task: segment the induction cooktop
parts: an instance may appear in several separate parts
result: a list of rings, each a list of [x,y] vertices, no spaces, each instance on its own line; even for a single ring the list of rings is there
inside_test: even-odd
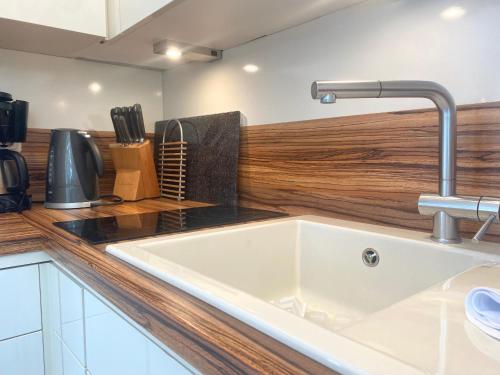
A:
[[[269,219],[287,216],[283,213],[240,207],[211,206],[207,207],[192,208],[145,213],[60,222],[55,222],[54,225],[67,231],[91,244],[97,244],[135,239],[166,234],[172,234],[225,225],[243,223],[253,221]]]

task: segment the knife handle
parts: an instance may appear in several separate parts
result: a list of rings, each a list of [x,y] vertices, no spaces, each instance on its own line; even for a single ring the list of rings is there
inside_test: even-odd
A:
[[[121,127],[123,136],[123,144],[128,144],[132,143],[132,139],[130,134],[126,118],[124,115],[119,115],[121,116],[118,116],[119,123]]]
[[[121,143],[122,142],[119,129],[118,128],[117,117],[119,114],[119,108],[115,108],[117,107],[110,109],[110,115],[112,120],[113,126],[115,132],[116,140],[117,143]]]
[[[135,104],[133,107],[135,114],[136,112],[138,126],[141,140],[143,143],[146,137],[146,134],[143,116],[142,112],[142,108],[140,104]]]
[[[141,137],[139,127],[137,120],[136,114],[134,110],[133,106],[129,107],[128,107],[130,119],[132,127],[133,133],[134,142],[140,143],[141,141]]]
[[[126,143],[132,143],[133,139],[132,138],[131,125],[128,107],[121,107],[121,116],[123,121],[124,127],[123,131],[126,135],[127,139],[126,138]]]

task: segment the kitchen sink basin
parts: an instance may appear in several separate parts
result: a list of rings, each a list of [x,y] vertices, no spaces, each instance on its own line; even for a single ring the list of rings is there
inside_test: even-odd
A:
[[[350,355],[360,356],[362,350],[338,332],[343,329],[357,323],[368,316],[470,268],[486,262],[487,254],[469,250],[466,244],[455,246],[444,245],[432,242],[425,233],[415,232],[311,216],[302,216],[207,230],[191,233],[109,245],[108,252],[157,277],[186,291],[325,364],[343,372],[359,372],[348,366]],[[370,358],[381,353],[365,353],[363,370],[378,364],[370,364]],[[384,367],[376,366],[381,372]]]

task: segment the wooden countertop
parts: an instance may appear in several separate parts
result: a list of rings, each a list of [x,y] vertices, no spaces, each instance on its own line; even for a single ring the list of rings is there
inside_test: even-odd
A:
[[[31,225],[19,214],[13,213],[0,214],[0,256],[5,255],[16,254],[30,251],[41,250],[46,250],[50,248],[50,241],[47,236],[42,233],[42,231]]]
[[[145,328],[204,374],[333,374],[331,370],[207,304],[176,288],[141,271],[105,253],[104,245],[92,246],[51,224],[56,221],[60,221],[138,213],[202,206],[207,204],[186,201],[179,203],[175,201],[157,199],[89,209],[67,210],[49,210],[38,204],[21,214],[0,214],[0,255],[43,249],[55,260],[119,308],[132,319]]]

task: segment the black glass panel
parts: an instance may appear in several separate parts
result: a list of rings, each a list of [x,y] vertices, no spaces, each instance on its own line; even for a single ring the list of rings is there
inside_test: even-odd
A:
[[[239,207],[229,207],[214,206],[205,207],[127,215],[61,222],[54,222],[55,225],[75,235],[92,244],[96,244],[135,239],[165,234],[171,234],[219,226],[280,217],[286,216],[286,214],[276,212]]]

